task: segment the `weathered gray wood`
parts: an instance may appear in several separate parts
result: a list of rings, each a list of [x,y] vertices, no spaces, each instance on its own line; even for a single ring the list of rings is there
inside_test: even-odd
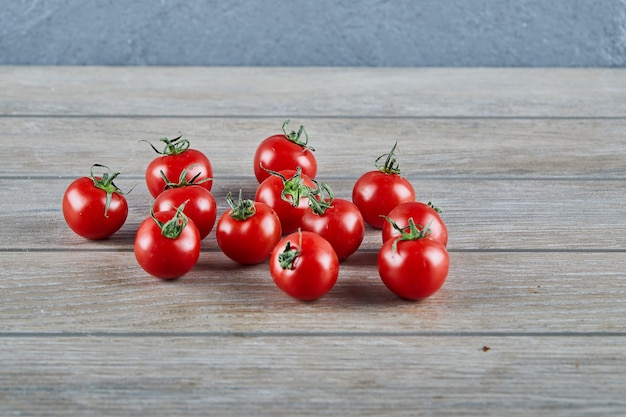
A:
[[[442,178],[425,181],[413,180],[420,201],[432,201],[443,208],[442,218],[446,223],[450,234],[448,247],[452,250],[565,250],[626,250],[626,194],[620,181],[543,181],[514,179],[492,180],[461,179],[449,180]],[[153,200],[140,178],[121,180],[116,183],[125,190],[135,187],[127,196],[130,212],[126,224],[116,235],[104,241],[89,241],[74,234],[66,225],[61,210],[61,197],[72,179],[0,179],[0,215],[4,224],[0,250],[39,249],[132,250],[134,235],[139,225],[148,215]],[[246,197],[253,198],[257,183],[254,177],[227,178],[216,179],[213,190],[218,206],[218,217],[228,209],[225,198],[228,192],[237,193],[240,188]],[[330,178],[329,182],[338,197],[350,200],[354,180]],[[377,250],[382,242],[379,230],[369,229],[361,248],[365,250]],[[203,242],[205,250],[218,250],[213,231]]]
[[[514,120],[470,119],[436,120],[410,119],[316,119],[293,119],[288,128],[295,129],[301,124],[306,127],[319,164],[320,179],[339,176],[351,178],[373,168],[374,159],[390,150],[396,140],[399,144],[399,158],[403,174],[416,180],[424,176],[449,177],[558,177],[625,178],[626,120],[547,119]],[[146,166],[156,154],[143,139],[160,146],[159,137],[175,137],[180,131],[191,141],[192,145],[206,153],[214,165],[215,176],[252,176],[255,147],[266,137],[281,132],[281,124],[290,114],[270,119],[185,118],[0,118],[0,176],[70,176],[84,175],[93,162],[103,163],[128,175],[138,176],[143,174]]]
[[[304,415],[380,416],[451,415],[476,416],[495,415],[520,416],[537,415],[564,416],[619,415],[626,405],[623,395],[623,376],[626,371],[624,337],[504,337],[500,336],[426,337],[257,336],[253,337],[189,336],[119,337],[109,335],[76,337],[3,337],[0,353],[0,408],[8,415],[107,415],[114,416],[141,415],[161,416],[182,415],[257,415],[261,416]]]
[[[0,415],[328,415],[625,415],[626,290],[625,286],[626,176],[626,71],[621,69],[583,69],[103,68],[1,67],[0,80]],[[151,199],[142,181],[143,170],[155,154],[142,140],[183,133],[213,160],[219,213],[225,211],[224,194],[241,188],[251,197],[257,184],[251,174],[254,149],[261,139],[276,132],[287,117],[307,128],[319,162],[319,180],[330,182],[339,197],[349,198],[353,181],[398,139],[402,169],[418,191],[418,199],[442,205],[450,233],[451,270],[445,286],[430,299],[417,303],[400,300],[383,286],[375,267],[380,232],[369,229],[361,250],[342,264],[338,285],[320,301],[303,304],[284,295],[271,281],[267,264],[241,268],[220,253],[212,233],[204,242],[199,265],[181,280],[166,283],[146,275],[137,265],[132,250],[135,229],[148,212]],[[62,192],[72,179],[85,174],[96,161],[123,172],[117,183],[125,190],[137,184],[128,198],[132,209],[126,226],[110,240],[92,243],[74,235],[65,225],[60,210]]]
[[[220,252],[204,252],[194,270],[176,282],[164,282],[149,276],[138,267],[132,251],[114,252],[62,251],[51,252],[0,253],[0,280],[2,329],[6,331],[49,332],[77,332],[116,331],[130,333],[158,331],[231,332],[334,332],[345,333],[358,332],[374,336],[380,332],[501,332],[506,335],[521,332],[624,332],[624,317],[626,313],[626,260],[622,253],[473,253],[451,253],[451,269],[446,283],[438,293],[423,302],[409,302],[399,299],[382,284],[376,269],[376,252],[359,253],[342,263],[337,284],[325,297],[314,303],[302,303],[283,294],[273,283],[267,263],[251,267],[239,267]]]
[[[510,69],[476,68],[472,69],[416,68],[202,68],[28,67],[17,66],[0,68],[0,114],[149,115],[272,116],[276,117],[315,116],[394,116],[496,116],[515,117],[536,116],[601,117],[626,116],[626,72],[622,69]]]

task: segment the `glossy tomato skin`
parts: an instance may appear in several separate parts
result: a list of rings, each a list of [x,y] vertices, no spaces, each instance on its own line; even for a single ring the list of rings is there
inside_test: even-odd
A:
[[[254,164],[254,172],[259,184],[271,175],[264,169],[268,169],[276,172],[286,170],[294,170],[299,166],[304,174],[314,179],[317,173],[317,163],[313,151],[288,139],[285,135],[280,134],[271,136],[262,141],[256,149],[253,162]]]
[[[72,182],[65,191],[62,202],[62,209],[65,220],[69,227],[77,234],[87,239],[98,240],[111,236],[122,227],[126,220],[128,213],[128,205],[124,195],[117,193],[112,193],[109,207],[105,217],[106,196],[107,192],[94,186],[94,179],[87,177],[81,177]]]
[[[448,232],[447,227],[435,209],[427,204],[415,201],[401,204],[392,210],[388,215],[398,226],[404,229],[408,227],[410,217],[418,225],[419,229],[429,225],[430,232],[429,237],[440,242],[447,247],[448,239]],[[400,236],[400,232],[395,229],[390,222],[385,221],[382,231],[382,238],[383,242],[392,238],[396,238]]]
[[[216,226],[216,238],[218,245],[225,255],[236,262],[245,265],[251,265],[261,263],[268,258],[281,237],[282,231],[279,217],[271,207],[261,202],[254,202],[255,212],[252,216],[244,220],[233,219],[230,214],[232,209],[222,214]]]
[[[196,264],[199,258],[201,243],[199,232],[193,221],[189,220],[179,237],[174,239],[168,238],[162,235],[161,229],[152,218],[148,217],[141,224],[137,232],[134,244],[134,253],[139,264],[147,273],[160,279],[169,280],[179,278],[191,270]],[[167,222],[175,216],[176,211],[154,212],[155,217],[162,222]]]
[[[203,153],[195,149],[188,149],[179,154],[163,155],[158,157],[151,161],[146,170],[146,184],[151,195],[156,198],[165,188],[165,184],[161,174],[162,170],[170,182],[177,183],[182,172],[187,169],[189,169],[185,179],[190,180],[200,173],[195,182],[196,183],[204,179],[210,178],[211,180],[203,182],[198,185],[210,191],[213,184],[212,178],[213,174],[212,166],[207,156]]]
[[[190,185],[185,187],[173,188],[169,188],[157,196],[153,205],[154,212],[173,210],[187,201],[184,212],[194,223],[198,229],[201,239],[204,239],[212,230],[217,217],[217,205],[214,197],[207,189],[198,185]]]
[[[393,247],[394,239],[386,240],[378,254],[378,270],[383,283],[394,293],[402,298],[410,300],[419,300],[429,297],[439,290],[447,278],[449,267],[449,257],[445,246],[439,242],[429,238],[422,238],[417,240],[397,241],[396,251]]]
[[[363,174],[356,182],[353,188],[352,197],[352,201],[360,210],[366,223],[375,228],[382,229],[386,221],[381,215],[386,216],[393,209],[400,204],[415,200],[415,192],[413,187],[407,179],[398,174],[386,173],[376,170]]]
[[[284,188],[283,182],[281,178],[273,175],[264,180],[258,187],[255,194],[255,201],[263,202],[272,208],[278,216],[281,222],[282,233],[287,234],[292,233],[300,227],[301,219],[308,206],[308,197],[301,197],[297,206],[294,206],[281,198],[281,194]],[[278,172],[288,179],[293,177],[297,172],[294,170],[284,170]],[[303,175],[302,180],[304,185],[314,188],[315,184],[309,177]],[[291,196],[286,197],[291,201]]]
[[[362,216],[356,205],[346,199],[335,198],[332,202],[332,206],[325,210],[324,214],[317,214],[309,207],[305,212],[301,220],[301,226],[302,230],[317,233],[326,239],[334,249],[340,261],[345,259],[355,252],[359,247],[363,240],[365,232],[365,224]]]
[[[336,283],[339,271],[339,262],[336,254],[330,243],[316,233],[302,231],[285,236],[277,244],[270,257],[270,273],[277,286],[290,296],[303,301],[310,301],[318,299],[328,293]],[[291,268],[284,268],[280,265],[279,256],[286,248],[288,241],[291,247],[300,251]]]

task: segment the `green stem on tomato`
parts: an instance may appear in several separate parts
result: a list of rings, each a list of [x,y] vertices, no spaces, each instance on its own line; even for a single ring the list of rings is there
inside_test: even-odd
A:
[[[171,219],[166,222],[162,222],[158,220],[154,214],[153,210],[151,210],[151,217],[155,222],[161,229],[161,234],[165,237],[171,239],[177,239],[182,233],[184,229],[188,223],[188,218],[183,211],[185,207],[189,200],[187,200],[177,208],[175,215]]]
[[[291,141],[311,151],[316,151],[313,147],[308,146],[309,137],[302,124],[297,132],[293,131],[289,133],[286,132],[285,127],[290,123],[290,119],[286,119],[282,126],[282,130],[286,138]],[[305,141],[301,141],[300,139],[303,133],[305,137]]]
[[[163,170],[160,171],[160,174],[165,184],[164,189],[173,188],[180,188],[193,185],[199,185],[212,180],[212,178],[204,178],[201,180],[197,181],[198,177],[203,173],[199,171],[194,177],[188,180],[186,177],[190,170],[195,166],[199,166],[202,164],[192,164],[182,171],[180,175],[177,183],[171,182],[167,177]]]
[[[408,219],[408,226],[404,228],[398,226],[396,222],[392,219],[386,216],[380,216],[385,218],[392,226],[392,227],[402,235],[394,239],[392,246],[392,249],[395,253],[397,248],[397,243],[400,241],[407,241],[423,239],[431,235],[431,231],[430,226],[432,222],[425,226],[421,226],[421,230],[415,222],[412,217]]]
[[[165,143],[165,147],[163,151],[159,151],[153,144],[146,140],[140,140],[147,143],[148,143],[156,153],[164,155],[178,155],[182,153],[187,150],[190,146],[189,140],[182,138],[182,134],[177,137],[173,139],[163,138],[158,139]]]
[[[231,218],[236,220],[243,221],[251,217],[256,213],[256,209],[253,200],[247,199],[246,200],[242,199],[242,191],[240,188],[239,194],[239,198],[237,203],[235,203],[230,192],[227,194],[226,199],[231,209],[229,214]]]
[[[278,256],[279,265],[284,269],[293,269],[295,261],[301,254],[302,238],[302,232],[299,228],[298,232],[299,236],[299,242],[297,247],[295,248],[292,246],[291,241],[287,241],[286,247]]]
[[[314,214],[322,216],[329,208],[332,208],[332,204],[334,200],[334,194],[331,188],[328,184],[323,182],[319,184],[314,179],[313,181],[316,185],[316,189],[309,187],[308,196],[308,204]],[[328,198],[323,197],[325,192],[328,196]]]
[[[427,204],[432,209],[439,214],[443,213],[443,210],[439,207],[434,206],[434,204],[433,203],[429,201]]]
[[[277,177],[281,179],[283,183],[283,189],[281,193],[281,199],[295,207],[298,206],[301,198],[308,197],[311,189],[309,186],[304,185],[302,177],[302,170],[299,166],[296,168],[296,172],[291,178],[287,179],[285,176],[278,172],[267,169],[262,166],[261,167],[269,174]],[[286,197],[291,195],[291,201]]]
[[[105,207],[104,216],[108,218],[108,211],[110,207],[111,202],[113,193],[124,195],[124,194],[113,182],[120,174],[120,172],[116,172],[111,175],[109,167],[101,164],[93,164],[90,170],[90,176],[93,181],[94,186],[105,191],[106,195]],[[93,171],[94,167],[105,168],[106,170],[100,177],[96,177]]]
[[[396,150],[397,146],[397,141],[396,141],[390,152],[382,155],[377,158],[374,163],[376,168],[382,172],[388,174],[401,174],[399,163],[396,158],[394,154]],[[379,162],[381,159],[386,157],[384,164],[382,166]]]

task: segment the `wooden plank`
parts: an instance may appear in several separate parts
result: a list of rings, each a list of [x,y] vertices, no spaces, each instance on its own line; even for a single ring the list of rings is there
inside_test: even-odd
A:
[[[425,176],[446,177],[548,177],[625,178],[623,150],[626,146],[626,120],[549,119],[507,120],[341,119],[318,119],[293,119],[291,127],[295,129],[301,124],[305,125],[319,162],[319,178],[342,176],[355,177],[372,168],[374,159],[390,150],[395,141],[399,141],[399,156],[404,175],[416,180]],[[273,119],[134,118],[0,118],[0,160],[0,176],[82,176],[92,163],[103,163],[130,176],[142,176],[146,166],[156,155],[142,139],[158,144],[161,137],[174,137],[182,131],[195,147],[206,153],[212,161],[216,177],[235,175],[252,175],[253,158],[256,147],[265,137],[279,133],[284,118],[278,117]]]
[[[146,275],[137,265],[132,252],[52,252],[0,253],[0,329],[4,332],[190,332],[246,332],[250,333],[281,332],[296,334],[311,332],[357,333],[363,336],[399,332],[419,335],[430,332],[501,332],[507,334],[523,332],[623,332],[626,327],[626,261],[622,253],[495,253],[455,252],[450,254],[451,268],[447,281],[439,292],[423,302],[405,302],[387,290],[377,275],[375,252],[359,253],[341,264],[338,283],[326,296],[314,303],[299,302],[282,293],[271,280],[267,263],[251,267],[240,267],[218,252],[203,252],[197,266],[187,275],[175,282],[164,282]]]
[[[457,415],[472,416],[497,415],[517,416],[538,415],[563,416],[622,415],[626,410],[623,394],[623,376],[626,371],[626,357],[623,337],[428,337],[219,337],[93,337],[44,337],[3,337],[0,353],[0,412],[5,415],[98,415],[121,416],[140,414],[153,416],[186,415],[257,415],[261,416],[316,415],[369,416]]]
[[[626,194],[620,191],[620,183],[615,181],[525,181],[512,179],[499,181],[438,179],[426,181],[413,180],[420,201],[433,201],[444,209],[442,216],[449,230],[449,250],[626,250]],[[153,200],[140,179],[118,180],[118,185],[126,190],[137,184],[131,193],[127,195],[130,211],[126,224],[116,235],[105,241],[88,241],[74,234],[66,225],[61,212],[61,199],[70,179],[13,179],[0,179],[0,217],[5,225],[0,250],[45,250],[50,248],[74,250],[132,250],[134,235],[139,225],[148,215]],[[254,178],[222,178],[216,181],[213,193],[218,203],[218,216],[227,210],[225,197],[228,192],[236,193],[242,188],[245,197],[252,198],[257,184]],[[354,180],[334,179],[329,182],[335,191],[337,197],[350,199]],[[382,240],[379,231],[369,228],[361,250],[378,250]],[[205,250],[218,250],[213,231],[203,242]]]
[[[626,72],[622,69],[525,69],[478,68],[461,70],[450,68],[170,68],[146,67],[0,67],[0,114],[10,115],[59,114],[91,115],[144,115],[273,116],[278,117],[293,116],[420,117],[424,116],[499,117],[626,117]]]
[[[626,109],[625,69],[532,69],[176,68],[108,68],[0,67],[0,219],[3,225],[0,252],[0,414],[55,415],[207,415],[321,415],[621,415],[626,413],[623,397],[626,332],[625,266],[626,196],[623,192]],[[219,252],[213,235],[205,241],[198,267],[177,282],[163,282],[148,276],[137,266],[131,249],[134,232],[152,201],[142,182],[143,170],[154,154],[141,139],[153,140],[182,132],[213,159],[220,212],[225,210],[223,194],[240,189],[253,194],[252,157],[258,141],[277,131],[286,117],[307,127],[321,167],[318,179],[330,182],[339,197],[349,198],[353,181],[398,139],[404,173],[418,189],[418,198],[441,204],[450,231],[451,271],[445,286],[430,299],[417,303],[400,300],[382,285],[375,267],[380,234],[370,229],[361,251],[343,263],[337,287],[316,303],[301,303],[283,294],[271,281],[267,264],[242,268]],[[126,228],[110,240],[90,243],[72,234],[61,219],[60,198],[70,180],[85,173],[94,161],[124,172],[118,183],[125,189],[138,184],[129,197],[131,212]]]

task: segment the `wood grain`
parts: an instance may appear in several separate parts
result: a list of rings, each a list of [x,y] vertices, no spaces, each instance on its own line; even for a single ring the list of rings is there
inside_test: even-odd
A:
[[[519,120],[463,119],[440,120],[426,119],[352,119],[293,119],[288,128],[296,129],[301,125],[305,126],[319,163],[319,178],[356,178],[363,172],[373,169],[373,162],[379,155],[389,152],[395,141],[399,143],[399,158],[403,174],[415,181],[423,177],[534,178],[600,178],[625,179],[624,150],[626,146],[626,120],[564,119],[525,119]],[[292,115],[286,113],[270,119],[192,118],[63,118],[18,118],[10,117],[0,118],[0,142],[12,145],[0,147],[0,176],[53,176],[72,177],[85,174],[94,162],[106,164],[128,176],[142,176],[146,166],[156,154],[143,139],[159,145],[159,137],[174,137],[181,132],[191,141],[192,145],[206,153],[213,163],[216,178],[234,176],[251,177],[254,152],[258,143],[267,136],[280,133],[283,121]]]
[[[520,415],[626,415],[623,391],[626,384],[626,191],[626,71],[621,69],[262,68],[204,68],[0,67],[0,415],[285,415]],[[204,241],[200,261],[189,274],[174,282],[162,282],[143,273],[131,252],[135,229],[148,214],[152,200],[143,183],[144,168],[155,155],[145,142],[182,133],[213,160],[215,174],[214,192],[222,214],[226,192],[242,190],[251,198],[257,185],[251,172],[254,149],[262,138],[278,132],[286,117],[305,125],[319,162],[318,179],[330,183],[338,197],[349,198],[355,180],[398,140],[403,173],[417,189],[418,199],[440,205],[450,233],[451,270],[443,289],[423,302],[405,302],[388,291],[379,278],[375,264],[381,233],[369,228],[360,251],[342,263],[338,283],[327,296],[313,303],[301,303],[283,294],[271,281],[267,264],[241,268],[219,251],[213,233]],[[92,163],[104,163],[123,173],[116,183],[129,193],[130,217],[121,231],[108,240],[94,243],[75,236],[65,225],[60,208],[62,193],[72,179],[87,174]]]
[[[319,336],[282,337],[260,336],[182,336],[125,337],[84,335],[64,337],[3,337],[0,357],[4,379],[0,379],[0,403],[7,414],[29,411],[29,415],[97,415],[124,416],[133,414],[160,415],[275,415],[412,416],[419,414],[479,416],[490,415],[526,416],[530,414],[557,416],[588,415],[610,415],[626,406],[622,394],[626,360],[623,337],[515,337],[505,336],[431,337],[411,336],[355,337]]]
[[[442,216],[449,230],[450,237],[448,246],[450,250],[594,250],[626,251],[626,193],[620,192],[623,188],[621,182],[610,180],[584,181],[578,180],[473,180],[440,178],[425,180],[413,179],[419,201],[432,201],[444,210]],[[149,214],[153,200],[140,178],[116,181],[125,190],[135,187],[127,197],[131,211],[126,223],[118,233],[104,241],[89,241],[74,234],[66,225],[61,212],[61,198],[71,179],[13,179],[0,179],[0,199],[4,202],[0,210],[0,216],[5,224],[0,250],[38,250],[51,248],[73,250],[131,250],[135,233],[140,224]],[[257,183],[254,177],[216,178],[213,192],[218,204],[218,216],[228,209],[225,198],[228,192],[237,193],[240,188],[248,198],[253,198]],[[350,200],[355,179],[336,179],[331,177],[329,181],[337,197]],[[381,232],[368,227],[361,250],[378,250],[381,243]],[[213,231],[202,243],[205,250],[218,250]]]
[[[304,117],[310,116],[401,117],[620,117],[626,116],[626,77],[621,69],[590,69],[496,68],[467,68],[461,70],[450,68],[210,68],[150,67],[146,68],[102,67],[15,67],[2,67],[0,74],[0,113],[10,115],[95,115],[142,115],[155,116],[176,115]]]
[[[567,253],[451,252],[451,269],[444,287],[431,298],[419,303],[403,301],[388,291],[379,278],[376,266],[376,252],[358,253],[341,264],[338,282],[328,295],[314,303],[302,303],[283,294],[272,282],[267,263],[251,267],[240,267],[220,252],[203,252],[194,270],[176,282],[163,282],[147,275],[137,265],[132,251],[61,251],[51,252],[0,253],[0,260],[4,266],[0,278],[3,301],[0,310],[3,330],[21,332],[88,332],[108,331],[137,333],[166,331],[213,332],[283,332],[297,334],[312,332],[354,333],[358,336],[402,332],[421,334],[425,332],[471,333],[568,332],[623,332],[626,284],[623,278],[626,262],[622,253]]]

